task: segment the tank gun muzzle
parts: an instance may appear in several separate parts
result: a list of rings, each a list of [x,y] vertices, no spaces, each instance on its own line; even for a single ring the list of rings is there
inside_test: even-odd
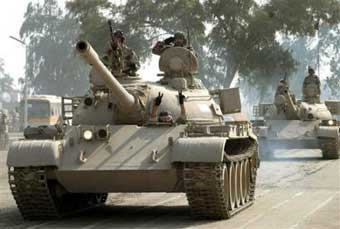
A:
[[[94,68],[99,75],[105,83],[108,88],[110,89],[116,100],[118,106],[125,109],[129,109],[134,108],[135,102],[135,97],[127,91],[111,73],[107,68],[102,62],[98,56],[98,55],[87,41],[78,41],[76,45],[76,50],[85,61]]]

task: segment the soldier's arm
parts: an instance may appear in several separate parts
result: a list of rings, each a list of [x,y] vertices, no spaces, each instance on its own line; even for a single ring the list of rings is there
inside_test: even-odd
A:
[[[158,41],[152,49],[152,53],[156,55],[161,55],[161,54],[164,50],[165,49],[165,45],[164,42]]]
[[[127,49],[127,52],[125,57],[126,65],[126,69],[123,70],[129,72],[131,72],[129,71],[136,72],[140,67],[139,59],[135,52],[131,49]]]

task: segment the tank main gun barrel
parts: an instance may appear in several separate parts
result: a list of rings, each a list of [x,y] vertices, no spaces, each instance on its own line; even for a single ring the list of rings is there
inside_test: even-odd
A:
[[[135,97],[128,92],[118,81],[111,73],[107,68],[102,62],[95,51],[87,41],[78,41],[76,45],[76,49],[83,59],[95,69],[102,78],[105,83],[112,93],[117,99],[118,106],[126,108],[132,108],[135,104]]]

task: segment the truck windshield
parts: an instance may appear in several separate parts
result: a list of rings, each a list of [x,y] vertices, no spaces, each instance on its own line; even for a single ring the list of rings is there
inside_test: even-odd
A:
[[[27,105],[27,114],[28,118],[48,118],[50,113],[50,108],[49,103],[48,101],[36,100],[28,100]]]

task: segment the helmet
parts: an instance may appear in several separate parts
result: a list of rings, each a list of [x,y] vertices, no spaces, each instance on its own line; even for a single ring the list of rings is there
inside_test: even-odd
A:
[[[169,123],[173,122],[173,119],[171,113],[166,111],[161,111],[159,115],[159,120],[157,121],[161,122],[165,122]]]
[[[122,43],[125,39],[123,32],[121,30],[117,30],[113,33],[113,37],[116,37],[121,38]]]
[[[311,74],[315,73],[315,70],[310,66],[308,66],[308,72]]]
[[[177,46],[176,43],[176,39],[180,39],[184,41],[179,45],[181,46],[185,46],[187,43],[187,41],[184,34],[181,32],[176,32],[174,35],[175,42],[175,46]]]
[[[178,38],[185,39],[185,35],[181,32],[176,32],[174,35],[175,39]]]

